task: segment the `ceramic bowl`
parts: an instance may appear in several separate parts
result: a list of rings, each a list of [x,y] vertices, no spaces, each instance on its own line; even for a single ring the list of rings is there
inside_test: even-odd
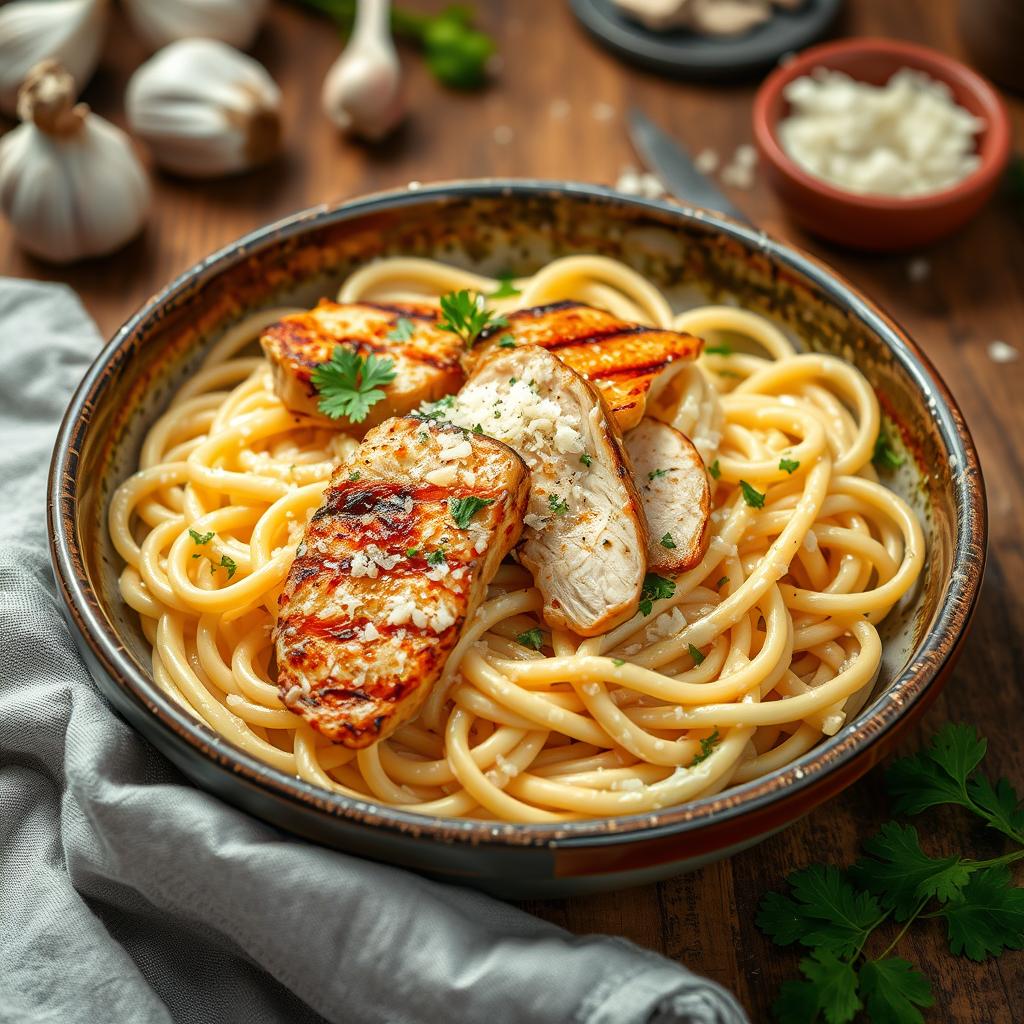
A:
[[[573,184],[487,181],[455,183],[375,195],[332,208],[318,207],[259,230],[196,265],[144,305],[104,348],[77,390],[60,430],[51,470],[48,513],[55,576],[83,654],[110,703],[199,786],[267,821],[324,844],[507,895],[555,895],[635,884],[679,873],[748,846],[838,793],[872,767],[933,699],[951,666],[975,603],[985,558],[985,499],[977,455],[959,410],[929,361],[899,327],[866,298],[813,258],[719,215]],[[884,625],[885,652],[875,696],[849,726],[785,768],[721,794],[643,815],[539,826],[431,818],[322,790],[252,759],[166,697],[151,677],[149,652],[135,614],[118,598],[117,579],[121,566],[103,525],[111,493],[133,471],[143,435],[220,334],[243,315],[261,307],[314,301],[367,261],[397,253],[431,257],[495,272],[529,273],[557,255],[597,252],[623,260],[653,280],[680,307],[708,301],[739,303],[772,319],[803,347],[837,354],[855,363],[879,393],[889,431],[899,431],[913,456],[893,483],[921,516],[929,549],[921,583]]]
[[[1011,133],[1007,111],[996,89],[984,78],[961,63],[937,51],[914,44],[891,39],[852,38],[807,49],[771,74],[758,89],[753,108],[753,131],[767,177],[790,216],[810,233],[844,245],[869,251],[898,251],[919,247],[950,234],[971,219],[992,196],[1009,161]],[[976,142],[981,165],[960,183],[931,194],[906,198],[856,194],[836,187],[802,169],[783,149],[777,134],[778,123],[789,113],[784,91],[788,83],[821,67],[843,72],[855,79],[883,86],[895,72],[907,66],[949,86],[955,102],[986,123]]]

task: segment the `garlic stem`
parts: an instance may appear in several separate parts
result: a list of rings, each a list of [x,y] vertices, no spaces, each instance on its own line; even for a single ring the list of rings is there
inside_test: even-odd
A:
[[[75,84],[72,77],[57,61],[47,60],[41,62],[31,69],[24,82],[18,96],[17,105],[18,117],[25,122],[31,122],[49,135],[69,137],[81,130],[89,107],[85,104],[75,104]]]

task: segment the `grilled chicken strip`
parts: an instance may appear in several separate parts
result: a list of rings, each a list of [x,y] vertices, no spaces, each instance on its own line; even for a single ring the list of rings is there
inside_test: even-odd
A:
[[[541,347],[525,346],[507,351],[500,349],[481,365],[453,401],[446,400],[437,410],[462,426],[497,437],[515,448],[530,467],[531,485],[526,527],[517,553],[544,596],[544,618],[551,626],[570,629],[583,637],[605,632],[635,613],[645,572],[647,533],[641,504],[624,456],[620,436],[601,394],[593,385]]]
[[[321,505],[309,522],[281,596],[276,639],[279,690],[286,705],[323,735],[350,748],[364,748],[392,733],[400,724],[415,717],[504,557],[519,539],[529,491],[528,471],[521,458],[505,443],[443,423],[396,417],[370,430],[351,459],[336,470]]]
[[[493,328],[484,334],[475,351],[482,357],[509,334],[517,345],[536,345],[553,352],[566,364],[599,388],[613,413],[619,429],[625,431],[635,426],[643,416],[648,396],[656,394],[686,362],[698,356],[704,342],[690,334],[657,329],[621,320],[603,310],[569,301],[515,311],[507,316],[508,328]]]
[[[304,413],[337,428],[360,434],[392,416],[408,413],[424,401],[430,401],[457,390],[465,378],[459,361],[464,347],[457,335],[437,329],[438,312],[437,308],[421,303],[382,304],[365,302],[342,304],[324,299],[310,311],[288,316],[265,329],[259,341],[272,367],[275,391],[289,410]],[[331,359],[336,346],[343,345],[360,354],[392,359],[396,378],[383,388],[386,397],[374,404],[365,420],[355,425],[345,419],[331,420],[318,411],[318,392],[310,380],[314,370]]]
[[[692,443],[681,432],[661,422],[645,419],[625,436],[626,449],[632,462],[650,533],[648,567],[650,571],[675,577],[698,564],[707,549],[711,507],[709,482],[702,458]]]

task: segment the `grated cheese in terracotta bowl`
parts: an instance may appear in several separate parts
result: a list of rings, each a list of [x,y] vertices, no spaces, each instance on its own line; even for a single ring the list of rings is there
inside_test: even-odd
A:
[[[986,124],[955,103],[947,85],[909,67],[896,71],[884,87],[858,81],[841,72],[818,67],[809,75],[795,79],[783,91],[791,113],[779,122],[777,130],[782,149],[805,171],[839,188],[856,193],[903,197],[926,195],[953,186],[968,177],[981,164],[974,139]]]

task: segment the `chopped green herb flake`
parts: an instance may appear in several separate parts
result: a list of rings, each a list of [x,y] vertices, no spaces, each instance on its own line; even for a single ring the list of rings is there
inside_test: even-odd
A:
[[[427,564],[434,566],[438,566],[446,563],[446,556],[444,550],[439,548],[427,554],[426,559]]]
[[[458,526],[462,529],[466,529],[476,513],[486,506],[492,505],[495,499],[484,499],[473,496],[462,498],[449,498],[449,508],[453,518]]]
[[[408,547],[406,553],[407,558],[414,558],[419,553],[420,549],[419,547]]]
[[[764,507],[766,494],[758,491],[746,481],[740,480],[740,487],[744,501],[748,506],[759,509]]]
[[[728,582],[729,578],[728,576],[723,576],[716,582],[716,589],[721,589],[722,585]]]
[[[358,481],[361,477],[361,473],[357,469],[350,472],[348,477],[349,481]]]
[[[505,335],[497,343],[499,348],[516,348],[517,344],[513,337],[510,335]]]
[[[580,455],[580,463],[587,467],[591,466],[593,460],[591,455],[585,452]]]
[[[536,651],[540,651],[543,646],[544,636],[542,631],[538,626],[516,635],[516,642],[522,646],[529,648]]]
[[[551,511],[556,515],[564,515],[569,511],[569,507],[566,501],[557,494],[552,494],[548,496],[548,504]]]
[[[652,613],[654,600],[671,598],[675,594],[676,585],[674,581],[653,573],[647,573],[644,579],[639,606],[641,613],[646,616]]]
[[[701,650],[691,643],[688,646],[688,652],[696,665],[700,665],[705,660],[706,656]]]
[[[210,542],[215,535],[213,531],[208,532],[204,534],[200,534],[195,530],[189,527],[188,534],[196,545],[204,545]]]
[[[217,568],[224,568],[227,572],[227,577],[230,581],[237,569],[237,563],[232,559],[226,555],[222,555],[220,562],[211,566],[211,574],[216,572]]]
[[[670,533],[666,532],[661,539],[660,544],[667,549],[675,549],[677,546]]]
[[[658,468],[649,472],[648,475],[648,480],[652,481],[660,477],[668,474],[669,470],[667,469]]]
[[[731,346],[725,343],[710,345],[705,345],[703,350],[704,354],[713,355],[720,355],[727,356],[732,354],[733,350]]]
[[[905,463],[907,457],[896,454],[885,432],[880,432],[875,443],[872,459],[873,463],[877,468],[890,471],[899,468]]]
[[[614,665],[617,667],[620,667],[625,664],[625,660],[618,658],[613,658],[612,660]]]
[[[694,757],[689,767],[695,766],[708,758],[720,741],[720,735],[717,728],[708,736],[700,739],[701,752]]]
[[[711,477],[716,480],[720,478],[721,474],[719,462],[717,458],[708,466],[708,471]]]
[[[483,427],[478,423],[471,429],[474,434],[483,434]]]
[[[415,326],[413,321],[407,318],[401,317],[397,319],[393,328],[387,335],[387,339],[397,341],[406,341],[410,340],[413,334]]]
[[[800,464],[799,460],[790,460],[785,458],[781,458],[779,464],[779,469],[784,471],[789,474],[792,474],[795,470],[799,468]]]

